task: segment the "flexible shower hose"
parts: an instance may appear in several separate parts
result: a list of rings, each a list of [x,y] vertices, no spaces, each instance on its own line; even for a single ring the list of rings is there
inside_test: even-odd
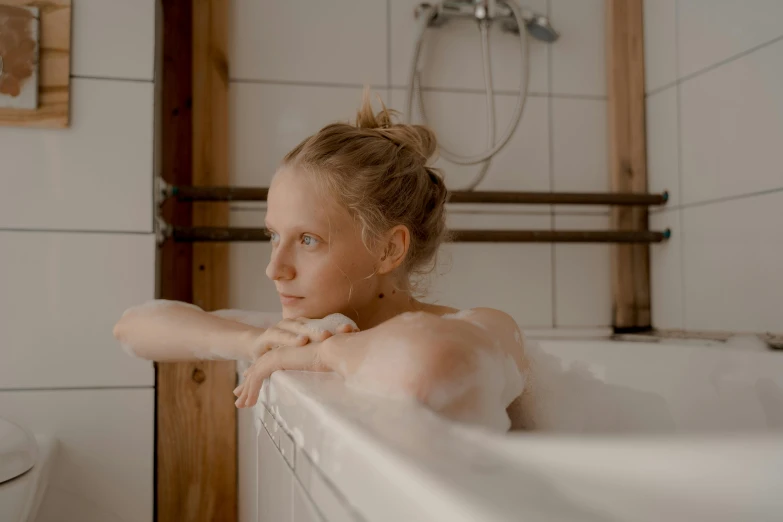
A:
[[[461,156],[449,150],[441,144],[439,146],[440,154],[450,162],[461,165],[473,165],[482,163],[482,167],[471,183],[467,186],[467,190],[473,190],[485,177],[492,157],[500,151],[508,142],[517,128],[523,112],[527,96],[529,72],[529,48],[526,38],[525,24],[520,7],[512,0],[506,0],[506,4],[511,10],[518,24],[520,40],[522,76],[517,104],[508,127],[498,142],[495,144],[495,111],[490,59],[489,30],[489,20],[479,20],[479,27],[481,35],[482,56],[487,112],[488,138],[488,148],[484,152],[471,156]],[[410,71],[406,109],[406,120],[410,123],[413,119],[413,101],[417,99],[417,108],[425,125],[427,118],[421,93],[419,63],[425,35],[434,12],[433,7],[428,7],[420,13],[418,32]]]

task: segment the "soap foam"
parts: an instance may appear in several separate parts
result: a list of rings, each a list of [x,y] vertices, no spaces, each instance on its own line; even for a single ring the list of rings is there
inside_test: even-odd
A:
[[[327,316],[321,319],[316,319],[310,320],[305,323],[305,327],[314,333],[319,334],[327,331],[333,334],[337,334],[340,327],[347,324],[358,330],[358,325],[352,320],[343,314],[335,313]]]

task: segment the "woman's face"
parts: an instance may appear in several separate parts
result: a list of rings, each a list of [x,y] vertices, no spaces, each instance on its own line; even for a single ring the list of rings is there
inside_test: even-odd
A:
[[[282,304],[283,316],[287,318],[305,317],[320,318],[333,313],[341,313],[351,316],[371,300],[378,282],[374,274],[377,260],[362,243],[360,226],[352,218],[346,209],[340,208],[331,196],[320,193],[318,186],[309,173],[297,168],[283,167],[276,174],[270,186],[265,224],[271,236],[272,254],[265,274],[274,282]]]

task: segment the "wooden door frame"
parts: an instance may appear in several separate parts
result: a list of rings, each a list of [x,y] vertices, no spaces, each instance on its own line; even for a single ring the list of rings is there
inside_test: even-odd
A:
[[[606,0],[606,47],[608,139],[608,161],[611,187],[614,192],[647,193],[646,122],[643,5],[643,0]],[[620,244],[612,246],[612,281],[613,327],[617,333],[651,330],[650,264],[648,244]],[[647,206],[633,207],[612,207],[612,229],[643,231],[649,230]]]
[[[232,391],[236,384],[235,363],[204,361],[198,362],[156,364],[156,404],[155,519],[161,522],[235,522],[237,518],[237,423]],[[166,182],[176,185],[229,185],[227,125],[228,65],[226,50],[228,30],[228,2],[221,0],[162,0],[161,7],[159,118],[159,150],[161,175]],[[228,307],[228,245],[175,243],[170,239],[161,246],[159,254],[159,297],[194,303],[208,311]],[[227,203],[192,205],[167,201],[161,212],[166,222],[183,226],[227,226],[229,211]]]

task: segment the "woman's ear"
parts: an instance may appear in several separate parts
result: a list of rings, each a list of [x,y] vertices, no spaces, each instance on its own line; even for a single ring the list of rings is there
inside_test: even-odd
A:
[[[385,246],[379,262],[378,274],[386,274],[391,272],[402,264],[408,251],[410,244],[410,233],[407,227],[403,225],[397,225],[390,230],[387,236],[387,240],[383,243]]]

